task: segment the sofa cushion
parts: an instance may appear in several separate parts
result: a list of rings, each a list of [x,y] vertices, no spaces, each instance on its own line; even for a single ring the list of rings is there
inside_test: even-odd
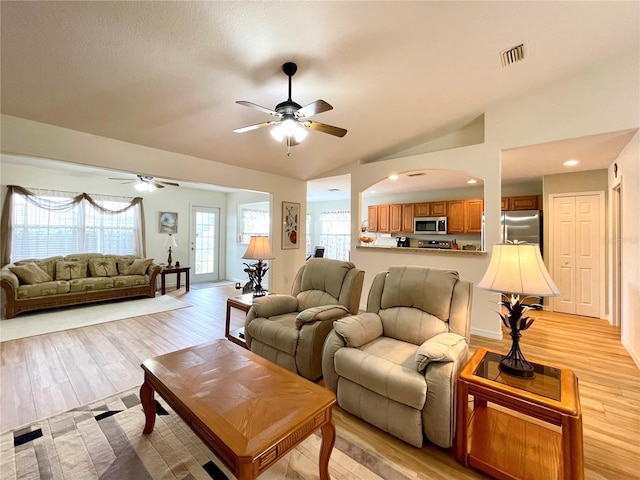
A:
[[[70,286],[68,281],[53,281],[49,282],[41,283],[33,285],[20,285],[17,292],[18,299],[22,299],[46,296],[69,293]]]
[[[150,280],[148,275],[120,275],[115,277],[108,277],[113,279],[114,284],[114,288],[122,288],[127,287],[140,286],[149,284]]]
[[[88,278],[73,279],[69,281],[69,289],[70,293],[75,293],[109,289],[114,288],[114,278],[110,277],[92,277]]]
[[[117,276],[118,273],[115,260],[112,258],[90,258],[88,264],[91,277],[108,277]]]
[[[336,373],[350,381],[382,396],[416,409],[421,410],[424,406],[426,401],[427,387],[425,377],[417,372],[415,366],[415,353],[418,346],[386,337],[380,337],[360,348],[341,348],[335,354],[334,360]]]
[[[85,278],[87,275],[87,266],[86,262],[82,261],[56,261],[56,271],[55,280],[68,280],[80,278]]]
[[[63,257],[60,256],[56,257],[52,257],[44,259],[24,259],[20,261],[16,261],[14,265],[24,265],[28,263],[34,263],[47,272],[47,273],[52,279],[55,278],[55,269],[56,261],[63,260]]]
[[[53,278],[43,269],[34,262],[21,265],[17,265],[9,268],[18,278],[22,284],[35,284],[49,282],[53,281]]]
[[[145,275],[149,266],[150,266],[154,259],[122,259],[118,261],[118,271],[120,275]]]

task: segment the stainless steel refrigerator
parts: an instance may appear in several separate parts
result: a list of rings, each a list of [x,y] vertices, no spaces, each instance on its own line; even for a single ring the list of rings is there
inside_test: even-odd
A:
[[[501,237],[502,243],[511,242],[523,242],[539,244],[542,254],[542,216],[540,211],[536,210],[529,210],[525,211],[503,211],[501,217]]]

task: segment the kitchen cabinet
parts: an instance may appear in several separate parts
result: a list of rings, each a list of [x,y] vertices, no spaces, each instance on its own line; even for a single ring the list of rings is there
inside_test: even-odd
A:
[[[456,200],[447,202],[448,220],[448,233],[452,234],[461,233],[465,233],[465,213],[466,209],[464,200]]]
[[[390,233],[390,226],[389,222],[390,218],[389,212],[390,212],[390,205],[377,205],[378,213],[377,231],[383,233]]]
[[[372,205],[368,207],[368,226],[367,230],[370,232],[378,232],[378,205]]]
[[[537,195],[529,195],[526,196],[509,197],[508,211],[527,210],[538,210],[539,208]]]
[[[414,233],[414,216],[415,208],[414,204],[402,204],[402,232],[407,233]]]
[[[389,207],[389,229],[390,233],[397,233],[402,232],[403,228],[403,218],[402,216],[403,208],[402,204],[390,204]]]
[[[414,216],[417,217],[426,217],[430,216],[430,204],[428,203],[416,203],[414,206]]]
[[[465,233],[482,233],[482,219],[484,208],[483,203],[484,205],[483,199],[470,199],[465,201],[466,212],[465,219]]]
[[[501,210],[506,211],[531,210],[538,210],[542,209],[542,202],[540,196],[536,195],[527,195],[525,196],[502,197],[501,202]]]
[[[442,217],[447,216],[447,202],[444,201],[440,202],[429,202],[429,212],[430,210],[429,216],[434,217]]]

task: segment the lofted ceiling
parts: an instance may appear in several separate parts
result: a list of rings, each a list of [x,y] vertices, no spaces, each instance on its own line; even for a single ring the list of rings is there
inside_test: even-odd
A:
[[[640,2],[511,2],[405,1],[329,2],[232,2],[212,1],[150,2],[118,1],[113,2],[1,1],[1,112],[5,114],[138,144],[304,180],[316,178],[340,166],[355,161],[371,161],[411,147],[411,142],[424,142],[460,128],[483,113],[494,102],[516,96],[592,67],[608,58],[629,51],[638,53]],[[232,129],[269,120],[269,115],[235,104],[237,100],[249,101],[272,109],[287,97],[287,79],[280,68],[285,61],[296,61],[299,70],[293,78],[293,99],[302,106],[322,98],[335,108],[311,119],[348,129],[344,139],[314,131],[287,157],[285,145],[274,142],[266,128],[237,135]],[[509,158],[521,165],[538,158],[543,147],[547,159],[565,155],[567,145],[547,145],[534,151],[524,149],[505,152],[504,173],[509,176]],[[507,68],[502,67],[500,52],[524,41],[528,58]],[[619,144],[609,138],[612,148],[599,150],[597,161],[609,160]],[[589,144],[575,138],[573,148],[584,151]],[[525,173],[518,167],[511,169],[516,180]]]

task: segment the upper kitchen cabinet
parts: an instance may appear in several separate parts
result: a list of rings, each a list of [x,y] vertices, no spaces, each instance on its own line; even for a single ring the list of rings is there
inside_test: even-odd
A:
[[[426,217],[430,216],[430,207],[429,203],[425,202],[421,203],[416,203],[414,207],[414,216],[417,217]]]
[[[430,208],[430,212],[429,216],[436,217],[440,217],[447,216],[447,202],[443,201],[437,202],[430,202],[429,204]]]
[[[448,219],[448,233],[452,234],[461,233],[465,233],[466,223],[465,204],[464,200],[447,201]]]
[[[482,220],[484,209],[484,199],[470,199],[465,201],[466,213],[466,224],[465,222],[466,229],[466,233],[482,233]]]
[[[367,219],[368,223],[368,231],[373,232],[378,232],[378,205],[369,205],[368,208],[368,215]]]
[[[402,214],[403,210],[403,204],[390,204],[389,207],[389,233],[398,233],[403,231],[403,218]]]
[[[402,233],[414,233],[414,224],[415,208],[414,204],[402,204]]]
[[[542,201],[540,195],[524,195],[520,196],[502,197],[501,202],[501,209],[505,211],[538,210],[542,209]]]

